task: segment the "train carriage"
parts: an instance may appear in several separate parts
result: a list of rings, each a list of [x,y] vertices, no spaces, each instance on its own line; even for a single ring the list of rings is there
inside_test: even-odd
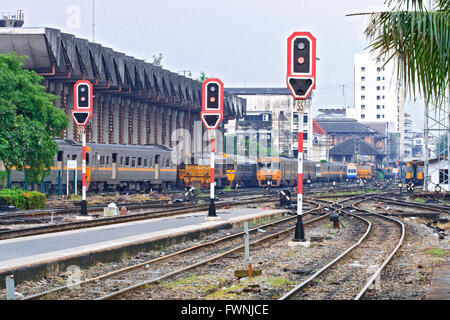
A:
[[[147,191],[151,188],[163,189],[175,185],[176,181],[176,167],[171,160],[171,149],[165,146],[155,145],[136,146],[132,145],[120,145],[87,143],[86,154],[86,186],[88,191],[100,192],[104,190],[113,191],[117,190],[124,191],[132,190],[141,191]],[[50,175],[43,180],[44,192],[57,192],[58,185],[63,193],[67,188],[67,173],[69,177],[69,191],[73,193],[75,188],[75,180],[77,181],[77,189],[81,190],[82,169],[81,164],[82,153],[81,145],[70,140],[55,139],[58,146],[58,152],[55,158],[55,166],[50,167]],[[24,173],[12,170],[10,178],[12,187],[24,185]],[[76,160],[77,167],[75,179],[75,170],[68,170],[68,160]]]

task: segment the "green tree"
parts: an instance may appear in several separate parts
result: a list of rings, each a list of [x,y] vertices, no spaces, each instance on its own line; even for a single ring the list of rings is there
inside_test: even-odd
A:
[[[163,55],[164,54],[159,53],[158,56],[157,56],[153,54],[152,58],[153,58],[152,64],[155,66],[159,67],[163,67],[162,63]]]
[[[200,72],[200,76],[201,77],[197,78],[197,82],[198,81],[202,83],[206,80],[207,80],[207,77],[205,72]]]
[[[371,43],[369,47],[380,56],[388,55],[386,63],[393,58],[396,62],[399,78],[405,85],[406,89],[416,98],[416,86],[427,103],[438,105],[443,104],[449,85],[450,51],[450,0],[437,0],[431,1],[433,7],[428,9],[424,6],[430,1],[418,0],[386,0],[385,2],[393,11],[370,14],[370,21],[365,33]]]
[[[34,183],[38,182],[49,173],[49,169],[53,163],[54,157],[57,152],[57,145],[52,138],[58,136],[69,125],[69,120],[62,110],[55,107],[53,103],[58,97],[45,92],[45,87],[40,84],[43,78],[37,75],[36,72],[23,69],[23,62],[26,57],[20,57],[15,52],[0,56],[0,158],[5,168],[3,175],[8,174],[13,166],[20,171],[25,171],[27,182]]]

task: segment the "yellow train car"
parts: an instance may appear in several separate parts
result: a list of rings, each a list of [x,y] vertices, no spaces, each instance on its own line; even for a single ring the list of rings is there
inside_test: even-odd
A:
[[[374,175],[374,169],[372,164],[368,163],[364,163],[362,164],[358,164],[356,165],[357,169],[357,179],[372,179],[372,178]]]

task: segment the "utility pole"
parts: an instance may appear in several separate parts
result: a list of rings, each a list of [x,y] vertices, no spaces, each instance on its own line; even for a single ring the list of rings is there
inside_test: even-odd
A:
[[[92,0],[92,42],[95,43],[95,0]]]

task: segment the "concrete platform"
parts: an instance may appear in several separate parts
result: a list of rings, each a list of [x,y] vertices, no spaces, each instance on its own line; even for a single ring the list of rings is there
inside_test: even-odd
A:
[[[433,276],[432,280],[431,287],[426,297],[426,300],[450,300],[450,265],[448,264],[434,270]]]
[[[0,241],[0,279],[4,279],[5,276],[13,274],[17,283],[27,280],[39,279],[46,275],[56,274],[65,271],[69,265],[77,265],[83,268],[102,262],[116,261],[127,255],[132,255],[142,252],[163,248],[170,245],[190,239],[197,239],[207,234],[222,229],[241,226],[245,221],[252,221],[256,222],[281,216],[285,210],[269,210],[245,208],[241,209],[228,209],[216,210],[220,220],[206,221],[207,212],[201,212],[127,223],[50,234],[25,237]],[[0,280],[0,288],[4,287],[5,282]]]

